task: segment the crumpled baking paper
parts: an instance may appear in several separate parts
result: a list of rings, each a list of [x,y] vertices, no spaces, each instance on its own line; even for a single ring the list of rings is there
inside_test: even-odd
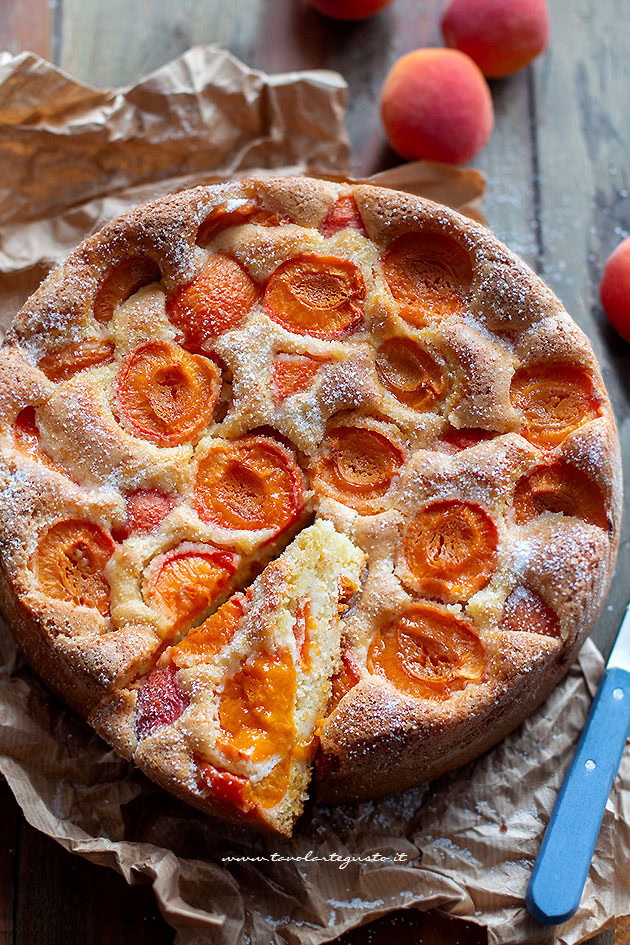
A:
[[[490,945],[577,943],[606,927],[630,925],[630,756],[627,752],[606,811],[580,912],[560,929],[541,929],[523,908],[525,890],[540,841],[603,668],[602,657],[589,641],[569,674],[538,712],[486,756],[426,786],[375,801],[333,807],[310,805],[291,840],[264,837],[214,820],[168,795],[114,754],[88,727],[45,690],[22,659],[6,626],[0,629],[0,768],[29,822],[68,849],[121,872],[129,882],[150,880],[164,917],[177,929],[177,945],[322,943],[372,919],[401,908],[437,909],[487,927]],[[110,92],[87,88],[34,55],[0,55],[0,321],[3,327],[52,266],[89,233],[130,206],[162,193],[208,180],[266,172],[312,174],[347,179],[350,154],[343,123],[346,86],[339,74],[320,71],[268,75],[249,69],[224,50],[200,46],[130,88]],[[432,197],[479,218],[484,184],[480,174],[421,162],[375,176],[373,182]]]

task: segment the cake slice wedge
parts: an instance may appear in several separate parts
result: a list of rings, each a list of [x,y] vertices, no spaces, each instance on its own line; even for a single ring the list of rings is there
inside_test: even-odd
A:
[[[304,804],[318,741],[317,732],[331,696],[331,681],[340,660],[341,608],[359,587],[366,556],[328,522],[320,520],[302,531],[280,557],[268,565],[246,592],[233,594],[213,615],[164,652],[152,672],[101,705],[89,719],[99,733],[162,786],[210,813],[289,836]]]

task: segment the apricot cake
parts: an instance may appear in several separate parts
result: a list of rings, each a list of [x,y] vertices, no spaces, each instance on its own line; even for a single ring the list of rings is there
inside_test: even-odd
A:
[[[319,798],[332,801],[366,798],[416,785],[479,755],[517,725],[559,682],[595,620],[609,586],[618,542],[621,496],[618,440],[612,411],[590,343],[547,287],[482,226],[431,202],[385,189],[304,179],[270,178],[195,188],[135,209],[85,241],[42,285],[17,315],[0,352],[0,580],[2,607],[29,661],[42,678],[122,754],[168,790],[221,817],[288,834],[305,801],[313,759]]]

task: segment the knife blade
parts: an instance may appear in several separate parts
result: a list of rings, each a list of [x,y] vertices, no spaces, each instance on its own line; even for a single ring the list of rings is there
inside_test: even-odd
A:
[[[577,912],[583,892],[608,798],[630,730],[630,604],[627,610],[579,741],[574,757],[565,777],[543,839],[526,893],[526,904],[531,915],[542,925],[561,924]]]

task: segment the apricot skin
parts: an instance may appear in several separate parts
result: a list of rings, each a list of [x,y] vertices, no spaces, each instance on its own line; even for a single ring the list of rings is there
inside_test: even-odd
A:
[[[344,20],[361,20],[372,16],[391,3],[393,0],[309,0],[311,6],[328,17]]]
[[[550,27],[546,0],[452,0],[441,19],[442,32],[446,45],[469,55],[488,78],[499,78],[507,76],[523,68],[544,51],[548,44]]]
[[[600,299],[606,315],[611,325],[621,336],[624,340],[630,342],[630,236],[621,242],[613,252],[606,263],[600,286]]]
[[[407,160],[423,159],[461,165],[471,160],[487,143],[493,126],[494,119],[491,95],[482,73],[470,58],[457,50],[443,49],[420,49],[403,56],[393,66],[385,81],[381,97],[381,112],[387,138],[395,151]]]

